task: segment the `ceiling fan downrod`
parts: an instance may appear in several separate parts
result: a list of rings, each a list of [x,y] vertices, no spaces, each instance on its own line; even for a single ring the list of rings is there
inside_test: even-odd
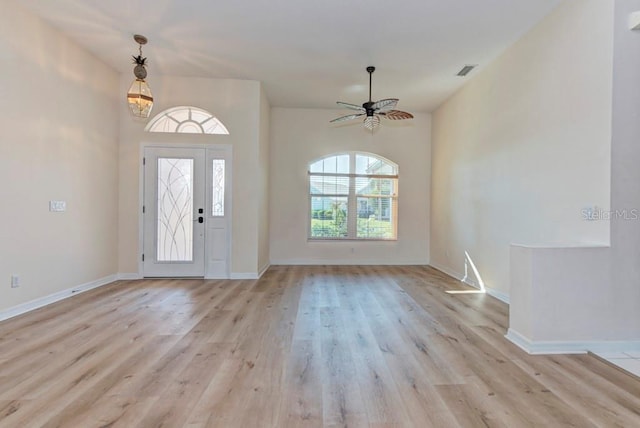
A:
[[[372,74],[375,70],[375,67],[373,66],[368,66],[366,69],[366,70],[369,74],[370,81],[369,84],[369,103],[373,102],[372,101]]]
[[[373,104],[372,97],[372,74],[375,70],[375,66],[369,66],[365,69],[369,74],[369,101],[364,103],[362,106],[366,111],[366,113],[367,117],[371,117],[374,115],[374,111],[372,107],[374,103]]]

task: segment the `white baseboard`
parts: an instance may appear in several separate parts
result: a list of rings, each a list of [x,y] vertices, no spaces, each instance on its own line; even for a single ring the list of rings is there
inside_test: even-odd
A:
[[[601,353],[610,352],[636,351],[640,350],[640,341],[532,341],[510,328],[505,336],[509,340],[529,354],[535,355],[546,354],[584,354],[588,352]]]
[[[230,279],[237,280],[243,280],[258,279],[262,277],[262,276],[271,265],[268,263],[260,269],[258,273],[248,272],[250,273],[231,273],[230,278]]]
[[[119,280],[138,280],[143,278],[140,274],[136,273],[118,273],[117,278]]]
[[[272,265],[269,263],[267,263],[260,269],[258,274],[258,278],[261,278],[264,274],[269,268]]]
[[[234,279],[238,280],[245,279],[259,279],[266,271],[271,265],[267,264],[266,266],[262,267],[258,273],[231,273],[229,280],[230,279]],[[116,276],[118,280],[138,280],[143,278],[142,276],[136,273],[120,273]],[[226,279],[226,277],[207,277],[204,279]]]
[[[451,269],[447,267],[442,266],[436,263],[430,262],[429,265],[430,266],[468,285],[475,288],[480,289],[479,285],[471,278],[466,277],[462,274]]]
[[[423,266],[428,265],[428,261],[405,261],[391,262],[388,260],[383,259],[363,260],[344,258],[342,259],[329,260],[323,259],[296,259],[274,260],[271,261],[270,265],[277,266],[298,266],[302,265],[315,266],[320,266],[324,265],[329,266],[350,266],[354,265],[371,266]]]
[[[235,280],[242,280],[259,279],[259,277],[257,273],[231,273],[230,278],[230,279]]]
[[[499,300],[507,304],[508,306],[510,303],[509,298],[509,294],[503,292],[495,289],[489,288],[484,288],[486,289],[486,293]]]
[[[0,321],[8,319],[34,310],[70,297],[114,282],[118,279],[118,275],[114,274],[74,287],[51,294],[10,308],[2,311],[0,311]]]
[[[462,277],[464,278],[458,279],[462,282],[470,286],[475,288],[480,289],[480,288],[476,282],[476,281],[467,277]]]
[[[458,280],[462,281],[464,275],[448,267],[443,266],[433,262],[429,262],[428,265]]]
[[[464,275],[449,268],[439,265],[436,263],[430,262],[428,265],[472,287],[480,289],[479,285],[478,285],[474,279],[470,278],[465,278]],[[485,287],[486,294],[488,294],[493,297],[509,305],[509,295],[501,291],[491,288]]]

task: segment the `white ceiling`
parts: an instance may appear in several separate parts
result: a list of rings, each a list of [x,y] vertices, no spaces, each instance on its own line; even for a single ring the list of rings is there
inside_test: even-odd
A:
[[[337,100],[360,104],[368,98],[366,65],[376,65],[373,81],[373,100],[391,97],[400,98],[399,108],[410,111],[431,111],[462,85],[466,79],[454,75],[466,64],[486,65],[553,9],[561,0],[238,0],[232,1],[174,0],[21,0],[19,2],[54,25],[117,70],[132,73],[131,55],[137,54],[137,45],[131,37],[135,33],[146,35],[150,42],[142,50],[149,60],[149,83],[153,89],[153,74],[248,79],[263,81],[271,106],[314,108],[334,108]]]

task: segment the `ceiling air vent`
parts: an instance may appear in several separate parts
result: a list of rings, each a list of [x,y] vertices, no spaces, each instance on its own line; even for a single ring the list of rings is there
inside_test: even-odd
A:
[[[477,65],[465,65],[457,74],[457,76],[461,76],[463,77],[465,76],[473,70]]]

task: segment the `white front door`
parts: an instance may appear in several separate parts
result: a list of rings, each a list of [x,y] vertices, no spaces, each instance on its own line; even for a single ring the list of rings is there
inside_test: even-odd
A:
[[[145,147],[144,152],[144,165],[143,242],[143,277],[205,277],[205,237],[207,216],[205,212],[205,168],[206,152],[205,148],[187,148]]]

